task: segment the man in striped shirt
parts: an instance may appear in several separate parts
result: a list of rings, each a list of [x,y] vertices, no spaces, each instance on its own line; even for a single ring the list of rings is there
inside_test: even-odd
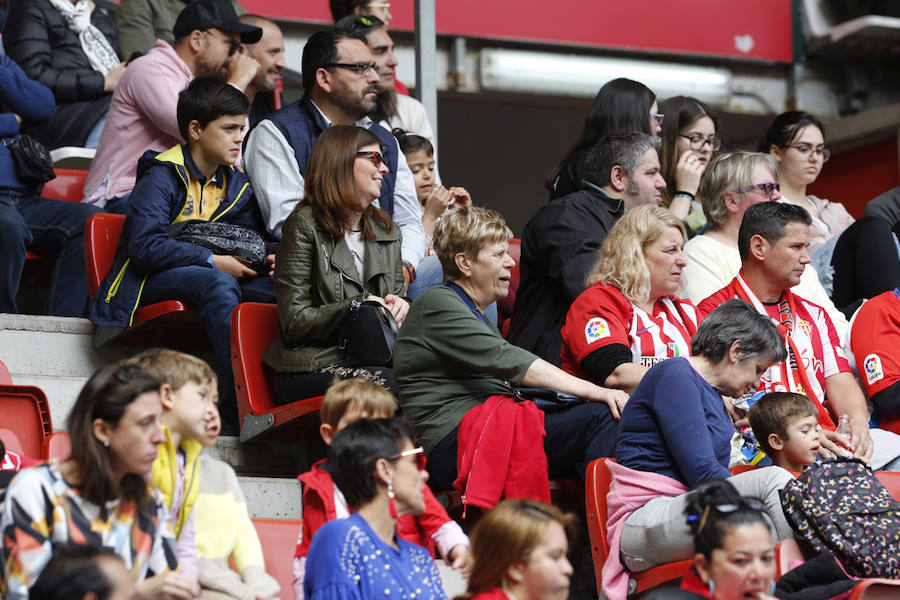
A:
[[[805,268],[809,262],[810,216],[804,209],[790,204],[762,203],[748,208],[741,225],[738,240],[742,261],[741,270],[732,282],[700,303],[697,308],[702,318],[727,299],[740,298],[774,320],[784,338],[789,353],[786,360],[769,368],[762,376],[759,388],[768,391],[790,391],[807,395],[817,406],[822,433],[820,452],[824,457],[852,455],[870,461],[873,468],[891,467],[900,454],[900,436],[885,431],[868,429],[869,416],[864,396],[851,371],[832,321],[823,308],[792,293],[791,288],[798,284]],[[834,431],[837,415],[849,415],[852,437],[849,441]]]

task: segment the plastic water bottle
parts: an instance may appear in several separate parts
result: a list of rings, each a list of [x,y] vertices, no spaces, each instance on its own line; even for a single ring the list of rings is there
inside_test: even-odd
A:
[[[849,422],[849,416],[846,414],[841,414],[839,417],[839,421],[836,430],[836,432],[842,435],[847,438],[848,442],[852,441],[852,431]]]

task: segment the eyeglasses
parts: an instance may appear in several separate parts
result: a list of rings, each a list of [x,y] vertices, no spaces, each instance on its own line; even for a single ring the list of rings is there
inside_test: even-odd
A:
[[[738,193],[751,192],[757,190],[762,192],[767,197],[771,198],[775,191],[780,191],[780,183],[770,183],[752,184],[746,187],[733,189],[732,192]]]
[[[831,154],[830,148],[822,147],[813,148],[810,144],[799,144],[797,145],[790,145],[786,148],[792,148],[798,151],[804,159],[808,159],[812,151],[817,156],[821,156],[824,163],[827,162]]]
[[[224,42],[229,45],[229,50],[228,55],[231,56],[239,50],[241,46],[241,42],[230,38],[226,38],[217,36],[206,30],[202,30],[202,33],[206,34],[214,38]]]
[[[426,468],[427,460],[423,447],[418,447],[397,454],[387,458],[390,461],[395,461],[407,456],[415,456],[416,460],[416,464],[419,471],[424,471]]]
[[[688,522],[692,522],[699,519],[700,521],[697,531],[698,535],[701,532],[707,523],[711,510],[715,510],[721,514],[730,514],[742,509],[748,509],[753,511],[764,512],[764,504],[756,498],[740,498],[737,503],[727,503],[712,505],[706,505],[701,516],[691,515],[687,518]]]
[[[375,167],[380,167],[383,162],[384,164],[384,158],[382,153],[377,151],[356,151],[356,156],[360,158],[366,158],[371,160]]]
[[[711,147],[712,151],[718,151],[721,147],[721,139],[715,136],[711,136],[707,138],[700,136],[690,136],[681,134],[677,134],[681,137],[689,140],[691,150],[698,151],[702,150],[708,143]]]
[[[662,127],[664,119],[665,114],[655,113],[650,113],[650,118],[654,120],[654,121],[658,127]]]
[[[378,65],[374,63],[326,63],[323,67],[328,68],[338,67],[354,71],[357,74],[365,76],[371,71],[378,75]]]

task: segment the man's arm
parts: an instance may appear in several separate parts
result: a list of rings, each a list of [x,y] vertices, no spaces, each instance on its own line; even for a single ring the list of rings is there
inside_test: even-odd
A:
[[[397,145],[398,163],[397,174],[394,192],[394,211],[393,220],[400,228],[402,235],[402,255],[403,259],[416,267],[424,256],[426,243],[422,217],[421,207],[416,193],[414,179],[405,157]],[[392,143],[397,144],[396,140]]]
[[[27,77],[24,71],[9,57],[0,55],[0,104],[5,104],[8,111],[20,116],[24,121],[42,122],[48,120],[54,116],[56,108],[53,93],[48,87]],[[2,135],[8,137],[16,135],[19,130],[19,123],[13,114],[4,114],[4,121]]]
[[[258,124],[251,133],[243,159],[244,166],[252,184],[264,223],[270,235],[277,240],[282,239],[282,225],[297,203],[305,197],[304,180],[292,148],[282,134],[270,120],[266,119]]]
[[[140,62],[126,70],[124,86],[121,81],[116,93],[127,94],[140,112],[161,131],[175,139],[182,140],[177,121],[177,108],[178,96],[183,86],[179,80],[173,80],[167,77],[159,77],[155,69],[143,68]],[[130,69],[139,69],[134,72]]]
[[[852,444],[855,456],[866,459],[872,456],[873,444],[869,429],[869,415],[863,393],[852,374],[848,372],[842,372],[827,377],[825,381],[825,393],[834,415],[848,414],[852,432]],[[832,437],[839,434],[823,431],[826,439],[822,443],[830,451],[836,451],[830,447],[834,444]]]

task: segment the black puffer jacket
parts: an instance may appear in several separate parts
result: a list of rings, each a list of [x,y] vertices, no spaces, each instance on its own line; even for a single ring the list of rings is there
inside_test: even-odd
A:
[[[7,55],[20,65],[29,77],[42,83],[53,91],[57,104],[56,116],[41,127],[25,127],[25,132],[35,137],[50,148],[68,145],[82,146],[94,125],[106,114],[112,94],[104,92],[104,75],[92,68],[78,38],[67,26],[61,14],[46,0],[13,0],[5,24],[3,42]],[[105,14],[95,9],[90,20],[107,38],[114,50],[118,52],[117,38],[113,24]]]

